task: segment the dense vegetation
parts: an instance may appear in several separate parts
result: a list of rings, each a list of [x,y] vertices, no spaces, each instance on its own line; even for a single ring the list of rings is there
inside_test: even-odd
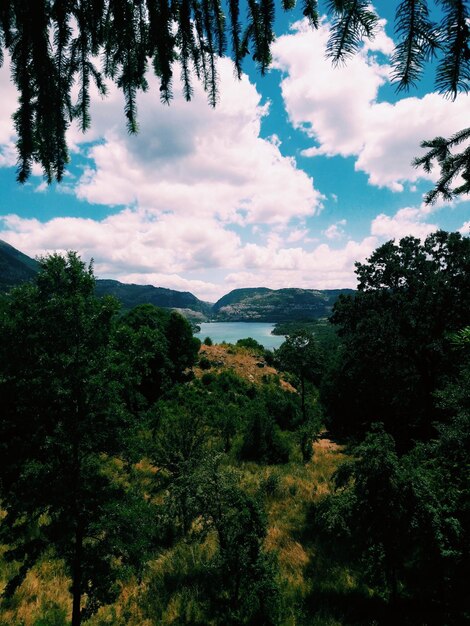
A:
[[[466,585],[469,578],[470,348],[470,240],[457,233],[438,232],[421,242],[411,237],[379,247],[367,262],[357,265],[358,293],[340,298],[332,318],[336,333],[323,322],[292,328],[286,342],[272,354],[250,338],[231,346],[201,345],[182,316],[144,304],[122,314],[115,298],[95,296],[93,272],[74,253],[42,259],[35,280],[10,292],[0,303],[0,495],[1,499],[0,624],[11,626],[79,626],[150,626],[164,624],[256,626],[403,624],[460,625],[470,618]],[[343,447],[324,437],[324,424]],[[257,377],[243,370],[243,364],[257,370]]]

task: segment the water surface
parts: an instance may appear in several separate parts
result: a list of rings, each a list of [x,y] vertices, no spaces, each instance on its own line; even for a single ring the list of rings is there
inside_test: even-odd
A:
[[[285,337],[281,335],[272,335],[271,332],[276,324],[272,323],[254,322],[208,322],[200,323],[201,331],[194,335],[202,341],[209,336],[215,344],[225,342],[234,344],[240,339],[251,337],[268,349],[277,348],[283,343]]]

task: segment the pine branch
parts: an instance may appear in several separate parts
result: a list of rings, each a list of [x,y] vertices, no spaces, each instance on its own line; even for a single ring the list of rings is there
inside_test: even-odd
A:
[[[377,15],[371,10],[371,6],[368,0],[328,0],[329,12],[333,17],[333,23],[331,27],[331,33],[327,44],[326,53],[327,57],[331,59],[334,65],[338,65],[357,52],[362,44],[364,38],[373,38],[375,34],[375,30],[378,20]]]
[[[469,27],[470,17],[467,0],[439,0],[443,6],[444,16],[440,28],[441,47],[443,51],[443,56],[437,68],[436,75],[436,86],[439,92],[454,100],[459,92],[468,92],[470,79],[470,53],[469,42],[470,32]]]
[[[311,26],[316,29],[319,25],[318,3],[317,0],[303,0],[303,14],[308,20]]]
[[[395,49],[391,62],[393,70],[392,79],[398,83],[398,92],[416,85],[422,74],[425,65],[436,53],[438,46],[438,40],[435,31],[435,25],[430,21],[427,0],[403,0],[398,7],[396,12],[395,31],[400,40]]]
[[[425,199],[426,204],[434,204],[440,196],[448,202],[456,196],[470,192],[470,147],[459,153],[454,154],[451,149],[470,139],[470,128],[461,130],[448,139],[437,137],[432,140],[422,142],[421,147],[430,149],[421,157],[415,158],[413,163],[414,167],[422,167],[426,173],[431,173],[435,161],[440,169],[440,176],[433,189],[426,194]],[[456,187],[452,188],[453,181],[460,175],[466,182]]]

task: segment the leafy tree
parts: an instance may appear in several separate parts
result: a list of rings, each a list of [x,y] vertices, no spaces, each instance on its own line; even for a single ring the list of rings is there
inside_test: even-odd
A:
[[[40,271],[34,284],[22,286],[10,294],[0,320],[0,450],[2,461],[0,472],[0,495],[6,515],[1,525],[1,540],[9,546],[5,557],[19,563],[18,574],[8,584],[6,592],[11,594],[22,581],[29,568],[52,547],[60,558],[64,559],[72,580],[73,609],[71,625],[76,626],[101,603],[110,601],[116,591],[115,578],[126,568],[139,568],[146,557],[147,523],[151,514],[148,502],[127,488],[114,457],[127,455],[132,418],[121,399],[121,384],[126,378],[115,366],[115,352],[112,339],[114,320],[119,306],[113,298],[95,299],[92,266],[86,267],[74,252],[65,257],[53,255],[40,261]],[[82,598],[86,594],[86,606],[82,608]]]
[[[303,421],[307,422],[306,397],[306,381],[316,384],[320,382],[322,366],[322,357],[313,334],[304,330],[300,330],[289,335],[280,347],[275,353],[275,358],[278,366],[285,371],[291,372],[298,377],[300,385],[301,405]]]
[[[130,376],[126,389],[127,394],[135,394],[129,401],[134,408],[139,407],[144,409],[150,406],[176,383],[186,378],[186,371],[195,363],[201,342],[193,336],[190,324],[178,313],[159,308],[151,304],[143,304],[136,307],[121,317],[115,335],[116,346],[120,357],[123,361]]]
[[[148,88],[146,73],[150,63],[160,82],[161,99],[165,102],[171,101],[174,64],[180,65],[184,96],[191,100],[193,74],[202,82],[212,106],[216,104],[218,95],[216,58],[226,53],[228,38],[236,74],[241,77],[243,58],[250,54],[263,74],[270,64],[276,6],[274,0],[248,0],[245,27],[241,25],[239,0],[231,0],[225,8],[219,0],[210,3],[185,0],[157,3],[152,0],[72,0],[66,1],[40,0],[32,4],[19,0],[7,0],[0,5],[0,65],[5,51],[11,56],[12,78],[19,92],[19,106],[14,118],[18,141],[18,180],[24,182],[30,174],[34,162],[41,164],[47,181],[62,179],[69,156],[65,136],[71,120],[78,119],[83,131],[90,126],[90,84],[95,83],[101,95],[106,93],[105,79],[110,79],[122,90],[125,100],[125,114],[129,131],[136,132],[138,127],[136,100],[137,92]],[[454,99],[460,91],[468,91],[470,71],[469,30],[469,10],[467,0],[402,0],[397,3],[395,30],[398,41],[392,60],[393,74],[399,89],[407,89],[419,80],[427,63],[436,59],[436,86],[440,92]],[[332,20],[332,30],[326,52],[335,64],[342,62],[358,50],[364,38],[372,38],[377,30],[378,18],[368,0],[324,0],[319,7],[328,12]],[[470,147],[455,155],[453,151],[469,138],[470,130],[464,129],[449,139],[439,138],[422,143],[430,151],[415,162],[429,170],[436,161],[442,176],[428,198],[431,203],[440,195],[447,199],[470,190]],[[319,25],[318,0],[302,0],[301,10],[315,29]],[[443,12],[441,23],[434,23],[429,15],[431,5],[437,5]],[[296,3],[291,0],[283,0],[282,9],[291,11]],[[456,188],[451,185],[459,173],[465,181]],[[75,82],[79,85],[77,101],[72,100],[72,89]],[[103,68],[97,68],[94,60],[102,56]]]
[[[120,359],[129,377],[124,389],[129,406],[134,412],[144,410],[153,404],[171,385],[170,375],[173,367],[168,354],[168,343],[165,333],[165,327],[168,321],[168,313],[150,304],[144,304],[136,307],[126,314],[120,319],[114,334],[115,345]]]
[[[365,440],[352,450],[354,457],[339,468],[335,476],[335,493],[320,501],[315,508],[315,527],[326,551],[331,558],[354,565],[355,573],[392,600],[407,599],[408,612],[414,606],[420,621],[429,617],[429,623],[461,624],[468,620],[469,608],[465,583],[469,575],[468,555],[470,544],[469,528],[470,514],[469,466],[470,458],[469,333],[467,328],[452,336],[452,341],[457,347],[455,354],[460,363],[458,373],[436,394],[442,407],[449,415],[446,423],[437,424],[433,437],[428,442],[419,442],[401,458],[397,453],[393,438],[378,424],[366,435]],[[409,624],[417,623],[410,613]],[[397,605],[397,617],[401,608]]]
[[[245,417],[245,431],[240,453],[240,457],[245,460],[255,461],[260,463],[271,464],[286,463],[289,459],[289,447],[285,438],[275,422],[274,417],[267,409],[265,404],[260,400],[252,402]]]
[[[338,432],[358,436],[365,433],[372,422],[380,420],[395,437],[400,448],[409,446],[412,438],[431,436],[431,422],[441,416],[433,395],[445,377],[455,371],[455,359],[451,353],[447,334],[466,326],[470,321],[470,240],[457,233],[437,232],[428,236],[423,243],[412,237],[403,238],[398,244],[392,240],[378,248],[364,264],[355,264],[359,282],[357,295],[339,298],[331,320],[338,328],[342,343],[342,351],[332,375],[324,384],[322,395],[330,414],[331,426]]]
[[[165,326],[165,335],[168,342],[168,356],[172,365],[171,374],[171,379],[173,383],[180,382],[186,380],[186,370],[192,367],[196,361],[201,344],[200,340],[193,336],[191,325],[184,317],[175,311],[171,311],[167,322]]]
[[[208,595],[218,624],[263,626],[274,626],[278,621],[278,591],[275,578],[276,568],[274,563],[263,550],[263,541],[267,532],[266,518],[261,506],[257,500],[243,491],[238,485],[237,476],[221,468],[217,458],[204,465],[199,476],[199,504],[206,530],[215,530],[218,542],[218,552],[210,566]]]

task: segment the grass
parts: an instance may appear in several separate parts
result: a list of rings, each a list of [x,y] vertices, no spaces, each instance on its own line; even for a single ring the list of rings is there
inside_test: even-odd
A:
[[[332,490],[332,474],[345,457],[341,447],[322,437],[312,444],[312,458],[307,464],[303,462],[293,434],[287,433],[291,439],[291,461],[285,465],[263,466],[253,463],[238,463],[233,455],[230,461],[238,466],[241,486],[248,492],[263,499],[267,515],[266,550],[276,555],[279,568],[279,585],[282,597],[283,615],[282,626],[343,626],[334,616],[334,611],[312,611],[309,605],[320,591],[355,590],[355,583],[346,570],[331,572],[316,551],[315,538],[305,532],[313,504]],[[215,537],[209,534],[201,544],[193,545],[183,540],[160,553],[148,566],[142,581],[130,580],[122,584],[119,597],[113,605],[102,607],[86,622],[87,626],[165,626],[180,624],[211,626],[204,621],[204,601],[198,586],[198,573],[202,573],[216,550]],[[60,561],[52,558],[41,562],[31,570],[11,600],[3,602],[0,608],[0,626],[65,626],[70,623],[71,601],[69,580]],[[271,376],[278,376],[278,372],[269,366],[259,367],[260,357],[247,348],[225,345],[203,346],[200,352],[215,364],[210,371],[215,373],[228,369],[250,382],[261,385]],[[133,478],[145,489],[152,482],[155,468],[145,460],[136,466]],[[14,564],[4,563],[0,549],[0,592],[14,570]],[[119,475],[119,462],[110,462],[109,471]],[[282,386],[296,392],[287,382],[281,381]],[[195,367],[196,377],[204,374]]]

